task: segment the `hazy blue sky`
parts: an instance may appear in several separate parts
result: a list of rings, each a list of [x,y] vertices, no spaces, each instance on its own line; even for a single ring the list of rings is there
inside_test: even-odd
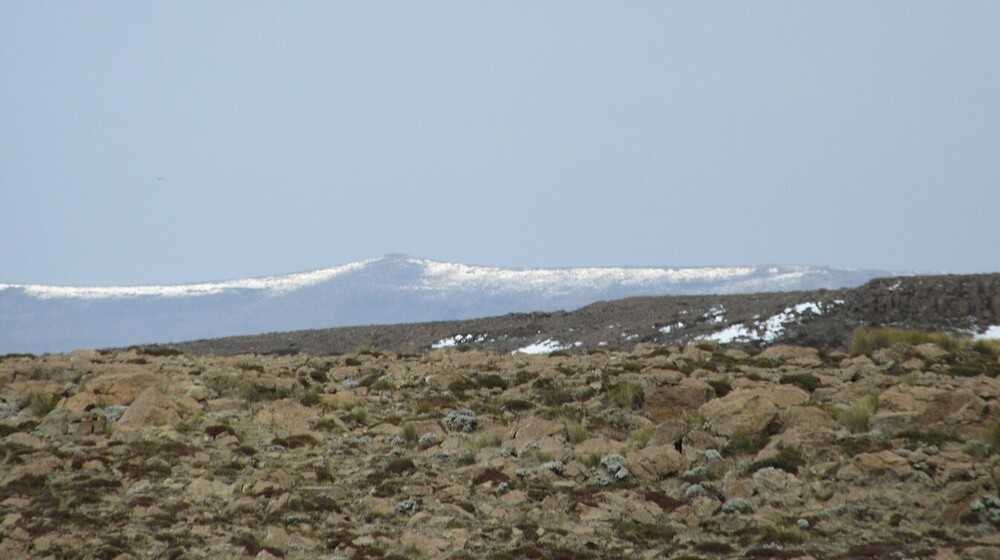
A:
[[[45,2],[6,0],[0,11],[0,282],[95,284],[173,282],[292,272],[395,252],[470,263],[526,266],[805,263],[852,267],[970,271],[1000,270],[1000,1],[672,2],[659,1],[383,2]]]

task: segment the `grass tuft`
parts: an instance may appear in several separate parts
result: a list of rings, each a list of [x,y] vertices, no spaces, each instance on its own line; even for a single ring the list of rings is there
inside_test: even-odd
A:
[[[871,417],[878,409],[878,399],[877,395],[868,395],[857,400],[848,407],[834,410],[834,418],[853,433],[864,433],[869,431]]]
[[[870,354],[877,350],[899,344],[914,346],[927,343],[934,343],[950,353],[960,350],[967,341],[947,333],[894,328],[888,327],[859,327],[853,332],[850,347],[850,352],[855,355]]]

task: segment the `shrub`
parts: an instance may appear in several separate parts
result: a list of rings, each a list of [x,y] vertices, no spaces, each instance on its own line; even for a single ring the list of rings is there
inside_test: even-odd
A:
[[[629,439],[635,443],[635,447],[639,449],[645,448],[655,433],[655,428],[644,428],[632,432],[629,436]]]
[[[576,422],[567,424],[566,429],[566,437],[568,442],[572,444],[578,444],[588,439],[589,433],[582,423],[577,423]]]
[[[508,382],[500,376],[496,374],[488,374],[490,375],[481,376],[476,379],[476,383],[479,387],[492,389],[495,388],[503,390],[508,389]]]
[[[816,390],[820,383],[819,379],[814,375],[807,373],[803,373],[801,374],[790,374],[782,376],[780,379],[780,384],[788,384],[797,386],[810,393]]]
[[[360,425],[366,424],[368,419],[368,413],[367,408],[359,407],[355,408],[349,412],[348,417],[354,422]]]
[[[41,393],[33,393],[30,397],[28,406],[33,415],[37,417],[44,417],[55,408],[61,398],[57,395]]]
[[[275,387],[268,387],[252,383],[244,385],[241,389],[242,398],[249,402],[257,402],[278,400],[288,398],[292,396],[292,392],[290,389]]]
[[[750,470],[752,472],[768,467],[779,469],[794,474],[798,474],[799,468],[805,464],[805,460],[799,448],[790,446],[780,449],[777,455],[770,458],[755,462],[751,465]]]
[[[859,327],[853,332],[850,344],[850,352],[855,355],[870,354],[876,350],[890,347],[896,344],[903,344],[913,346],[926,343],[933,343],[950,352],[954,352],[960,349],[965,341],[947,333],[883,327]]]
[[[478,449],[494,448],[498,447],[502,444],[502,440],[500,436],[494,433],[484,433],[473,440],[472,444],[473,448]]]
[[[264,373],[264,366],[261,364],[251,359],[243,359],[238,361],[235,365],[238,369],[245,371],[255,371],[259,373]]]
[[[847,428],[853,433],[861,433],[868,432],[870,427],[870,418],[878,409],[878,397],[875,395],[868,395],[859,399],[846,408],[838,409],[834,410],[834,416],[836,420]]]
[[[645,397],[643,389],[639,385],[628,382],[621,382],[610,389],[608,395],[610,402],[619,407],[625,409],[639,409],[643,406]]]
[[[621,366],[623,371],[633,373],[638,373],[642,371],[643,367],[642,363],[635,361],[626,361]]]
[[[714,390],[717,397],[723,397],[732,391],[732,387],[730,383],[726,381],[722,380],[710,380],[706,382],[714,389]]]
[[[972,348],[975,351],[986,356],[993,358],[1000,357],[1000,340],[978,340],[973,343]]]
[[[505,410],[513,412],[521,412],[533,409],[536,405],[529,401],[521,399],[512,399],[505,402],[501,407]]]
[[[567,389],[552,387],[540,390],[539,399],[543,404],[549,406],[557,406],[575,401],[574,396]]]
[[[744,455],[755,454],[765,447],[770,437],[763,433],[737,432],[730,437],[729,441],[723,451],[727,455]]]
[[[392,381],[385,377],[382,377],[372,384],[370,388],[373,391],[392,391],[396,388]]]
[[[412,424],[408,424],[403,427],[402,434],[403,439],[409,444],[412,445],[417,443],[419,438],[416,427]]]
[[[960,441],[955,436],[942,432],[932,430],[926,431],[912,430],[908,430],[898,434],[898,437],[905,439],[909,445],[922,444],[928,446],[942,447],[946,443]]]
[[[300,403],[304,406],[309,407],[318,405],[321,401],[320,394],[316,391],[307,391],[300,399]]]
[[[521,385],[530,382],[534,381],[538,376],[538,374],[523,370],[520,370],[515,373],[514,385]]]

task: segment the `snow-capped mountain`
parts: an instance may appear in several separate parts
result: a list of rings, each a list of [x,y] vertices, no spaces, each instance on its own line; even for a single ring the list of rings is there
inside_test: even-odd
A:
[[[521,269],[475,266],[422,259],[401,255],[388,256],[315,271],[278,276],[178,285],[114,287],[80,287],[0,284],[0,353],[62,351],[82,347],[100,347],[184,340],[263,332],[351,325],[461,319],[514,312],[576,308],[595,301],[640,295],[744,293],[854,287],[884,273],[877,271],[852,271],[810,266],[760,266],[680,268],[597,268]]]

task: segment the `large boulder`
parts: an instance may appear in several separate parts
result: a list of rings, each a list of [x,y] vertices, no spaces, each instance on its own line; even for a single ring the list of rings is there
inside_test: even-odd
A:
[[[823,362],[819,355],[818,350],[814,348],[785,345],[776,345],[768,348],[761,353],[758,357],[762,359],[774,360],[786,364],[804,367],[816,367],[821,366]]]
[[[715,390],[703,380],[691,378],[684,378],[678,384],[646,388],[645,403],[647,415],[650,419],[657,423],[673,418],[679,417],[694,410],[715,397]]]
[[[519,453],[527,449],[536,448],[552,453],[559,452],[563,446],[561,435],[564,429],[563,423],[552,421],[539,417],[532,416],[524,419],[515,426],[511,436],[514,447]]]
[[[655,481],[684,470],[687,465],[683,456],[671,445],[660,445],[647,447],[631,453],[627,456],[627,462],[632,473],[637,478],[644,481]]]
[[[809,400],[809,394],[797,387],[785,385],[764,389],[760,388],[735,390],[724,397],[707,402],[698,409],[699,414],[707,419],[713,431],[721,435],[730,436],[739,433],[758,433],[764,430],[778,415],[781,410],[803,404]]]
[[[177,425],[181,419],[179,408],[172,398],[156,387],[149,387],[139,394],[122,416],[118,423],[119,428],[123,430],[136,430],[151,426]]]

